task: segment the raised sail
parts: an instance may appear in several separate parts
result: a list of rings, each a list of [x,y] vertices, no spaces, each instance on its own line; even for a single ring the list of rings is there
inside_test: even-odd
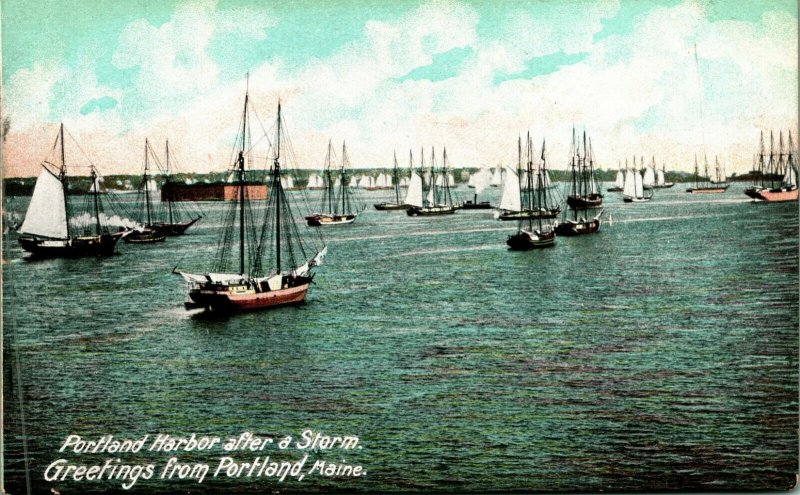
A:
[[[33,194],[23,223],[18,232],[45,237],[64,239],[69,237],[66,215],[66,205],[63,186],[60,179],[43,166],[34,188]]]
[[[410,179],[406,197],[404,203],[408,205],[419,207],[423,207],[423,199],[422,190],[423,186],[421,177],[415,172],[413,172]]]
[[[500,210],[512,211],[516,212],[521,211],[520,190],[519,178],[515,172],[510,169],[506,169],[504,178],[502,194],[499,206]]]

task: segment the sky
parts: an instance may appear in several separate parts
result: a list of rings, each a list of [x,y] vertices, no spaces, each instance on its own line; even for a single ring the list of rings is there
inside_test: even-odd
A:
[[[797,0],[606,0],[565,2],[554,0],[404,1],[127,0],[2,0],[2,58],[3,114],[12,123],[4,145],[4,171],[7,176],[33,176],[50,153],[61,121],[75,141],[67,140],[68,161],[78,167],[92,161],[104,175],[141,171],[146,137],[160,150],[169,138],[171,154],[184,171],[219,172],[228,169],[248,76],[250,96],[260,120],[269,129],[279,98],[300,168],[322,168],[328,141],[346,142],[352,167],[390,166],[394,150],[407,162],[408,150],[447,148],[451,165],[472,167],[516,163],[517,137],[530,132],[538,151],[545,140],[549,166],[566,168],[573,126],[591,137],[597,164],[607,170],[634,156],[665,162],[668,170],[691,170],[695,154],[719,157],[730,173],[750,170],[761,131],[795,130],[798,124]]]

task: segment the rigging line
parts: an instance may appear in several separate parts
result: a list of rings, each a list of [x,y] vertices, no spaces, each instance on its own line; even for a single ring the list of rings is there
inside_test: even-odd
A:
[[[696,72],[698,88],[699,103],[700,103],[699,107],[701,124],[702,149],[704,154],[706,153],[705,134],[704,122],[703,101],[703,90],[699,67],[699,61],[697,51],[697,45],[695,41],[694,46],[694,56],[696,64]]]
[[[65,127],[64,128],[67,134],[77,147],[89,163],[91,167],[92,166],[96,168],[95,164],[92,161],[82,148],[79,143],[72,135],[69,130]]]

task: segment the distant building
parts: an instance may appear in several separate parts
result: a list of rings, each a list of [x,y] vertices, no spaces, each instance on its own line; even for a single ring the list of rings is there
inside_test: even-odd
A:
[[[217,183],[199,183],[195,184],[167,183],[162,186],[161,191],[161,201],[230,201],[238,199],[238,186],[229,183],[219,182]],[[262,200],[267,198],[268,194],[268,188],[265,182],[249,182],[245,184],[247,198],[253,200]]]

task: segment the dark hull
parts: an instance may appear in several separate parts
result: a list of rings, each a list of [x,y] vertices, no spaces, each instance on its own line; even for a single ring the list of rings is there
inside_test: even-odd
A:
[[[556,236],[555,232],[551,232],[534,236],[525,231],[521,231],[518,233],[511,236],[506,240],[510,250],[516,250],[523,251],[542,248],[551,247],[555,245]]]
[[[405,212],[410,216],[434,216],[450,214],[454,214],[456,211],[456,207],[424,207],[424,208],[412,206]]]
[[[510,212],[501,214],[498,219],[502,221],[507,221],[531,219],[535,219],[539,218],[546,219],[556,218],[561,210],[559,207],[548,210],[539,210],[533,211],[529,210],[518,212]]]
[[[75,237],[68,239],[56,240],[39,238],[23,234],[17,239],[21,246],[35,258],[74,258],[96,256],[108,256],[114,254],[116,245],[124,233],[117,233],[109,235],[82,237]]]
[[[612,187],[607,189],[608,192],[622,192],[624,188],[620,187]]]
[[[407,210],[410,206],[405,204],[401,204],[389,203],[386,202],[382,203],[374,204],[374,208],[377,210],[384,211]]]
[[[674,185],[675,184],[671,182],[667,182],[661,185],[657,185],[651,186],[654,188],[659,189],[672,188]]]
[[[572,236],[596,233],[600,227],[600,221],[598,217],[594,219],[585,221],[569,221],[563,222],[556,226],[555,231],[558,236]]]
[[[471,201],[467,201],[461,205],[460,209],[492,209],[492,205],[488,201],[484,202],[474,203]]]
[[[568,196],[567,201],[568,206],[572,209],[588,209],[597,208],[601,206],[603,197],[598,194],[587,196]]]
[[[730,185],[726,185],[724,186],[718,186],[702,187],[688,188],[686,191],[687,193],[698,194],[723,193],[726,192]]]
[[[760,187],[750,187],[750,188],[745,189],[744,194],[753,199],[761,199],[759,195],[760,190],[764,189]]]
[[[167,236],[174,236],[183,235],[189,227],[198,221],[203,217],[199,217],[188,222],[176,223],[158,223],[150,225],[149,228],[158,233]]]
[[[148,231],[146,232],[135,232],[125,237],[124,240],[126,243],[141,244],[148,244],[153,243],[164,242],[166,238],[166,235],[159,233],[155,231]]]

